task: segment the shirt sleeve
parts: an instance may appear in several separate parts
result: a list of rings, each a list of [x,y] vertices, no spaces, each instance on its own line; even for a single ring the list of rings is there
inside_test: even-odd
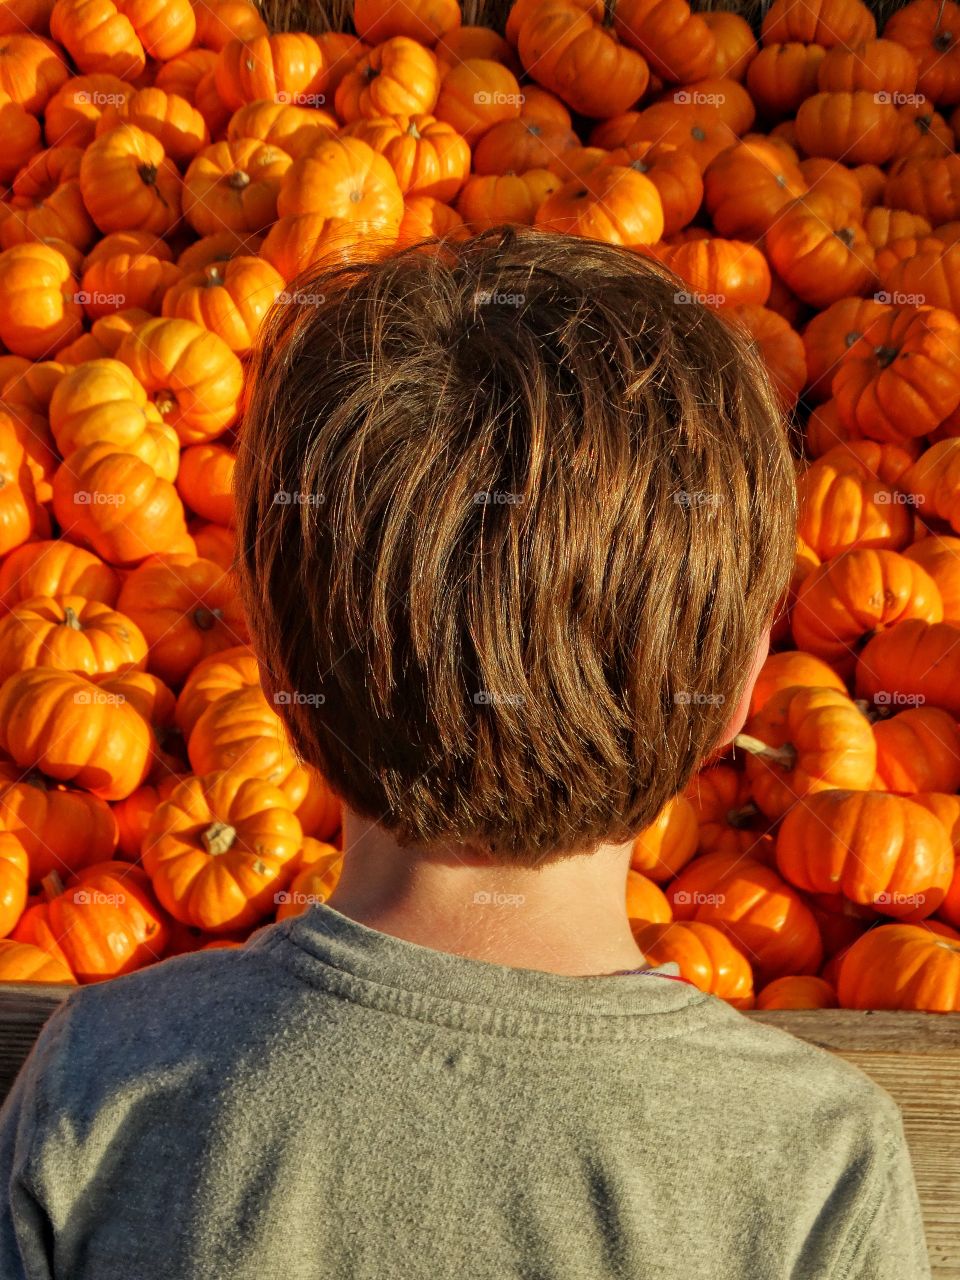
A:
[[[62,1050],[63,1030],[68,1016],[65,1006],[60,1006],[47,1020],[0,1111],[0,1275],[6,1280],[54,1280],[53,1230],[36,1176],[35,1154],[43,1141],[46,1119],[44,1100],[44,1083],[49,1074],[58,1071]]]
[[[879,1189],[871,1211],[865,1221],[865,1229],[856,1244],[847,1269],[843,1272],[844,1280],[929,1280],[931,1273],[919,1201],[908,1148],[898,1112],[896,1129],[883,1148],[882,1162],[877,1170]]]

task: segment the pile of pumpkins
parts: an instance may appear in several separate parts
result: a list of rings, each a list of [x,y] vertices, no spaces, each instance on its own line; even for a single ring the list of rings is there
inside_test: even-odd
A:
[[[773,0],[758,33],[732,12],[693,12],[684,0],[516,0],[502,32],[463,25],[457,0],[355,0],[354,34],[271,33],[248,0],[0,0],[0,981],[97,982],[199,947],[239,946],[252,930],[326,898],[340,873],[340,807],[321,777],[295,759],[260,682],[235,587],[232,476],[245,371],[265,315],[305,269],[509,223],[604,240],[661,260],[680,278],[677,306],[702,301],[748,333],[802,436],[800,535],[794,573],[745,730],[634,843],[627,912],[650,963],[677,962],[687,980],[740,1007],[960,1009],[960,204],[960,4],[911,0],[882,29],[861,0]]]

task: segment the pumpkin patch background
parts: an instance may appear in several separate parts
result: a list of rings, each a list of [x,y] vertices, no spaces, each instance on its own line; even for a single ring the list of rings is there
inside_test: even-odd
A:
[[[302,302],[301,272],[509,223],[608,241],[657,260],[677,275],[676,306],[710,305],[749,335],[796,430],[800,516],[795,570],[744,732],[636,840],[625,894],[638,942],[652,964],[675,961],[690,981],[739,1007],[960,1010],[960,162],[960,4],[915,0],[878,17],[859,0],[776,0],[760,15],[692,10],[684,0],[518,0],[485,24],[467,25],[456,0],[359,0],[318,35],[236,0],[0,0],[0,981],[97,982],[199,947],[239,946],[252,930],[327,897],[340,871],[340,807],[320,776],[293,757],[276,706],[263,694],[231,571],[235,553],[231,485],[248,357],[271,306]]]

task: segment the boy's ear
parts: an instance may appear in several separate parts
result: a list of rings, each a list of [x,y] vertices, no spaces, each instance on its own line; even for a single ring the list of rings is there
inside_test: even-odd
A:
[[[729,719],[717,748],[716,754],[720,753],[734,738],[741,731],[749,716],[750,703],[755,685],[760,672],[769,653],[770,643],[770,632],[769,627],[762,635],[752,661],[750,671],[740,698]]]

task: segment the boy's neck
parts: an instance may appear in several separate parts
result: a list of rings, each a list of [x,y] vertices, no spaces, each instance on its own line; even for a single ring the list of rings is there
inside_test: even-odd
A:
[[[642,967],[645,961],[631,934],[625,907],[625,884],[631,846],[604,846],[590,855],[567,858],[537,870],[493,866],[457,847],[431,854],[399,846],[386,831],[347,813],[344,820],[345,868],[328,904],[340,913],[371,928],[426,947],[492,963],[571,976],[606,974]]]

